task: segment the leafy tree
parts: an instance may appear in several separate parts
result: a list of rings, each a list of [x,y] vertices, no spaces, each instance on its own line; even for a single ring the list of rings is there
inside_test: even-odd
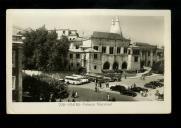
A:
[[[164,61],[159,61],[155,63],[154,63],[152,67],[152,70],[153,72],[163,74],[164,72]]]
[[[57,38],[57,34],[55,30],[47,32],[49,31],[44,26],[40,28],[39,29],[27,31],[24,33],[23,33],[26,38],[25,38],[24,42],[24,46],[23,53],[24,53],[23,60],[24,68],[27,69],[34,69],[44,71],[48,71],[63,70],[67,64],[67,57],[69,46],[69,42],[67,38],[68,37],[63,36],[59,41]]]

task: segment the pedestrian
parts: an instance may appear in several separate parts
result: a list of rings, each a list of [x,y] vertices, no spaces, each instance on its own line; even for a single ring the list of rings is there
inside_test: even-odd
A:
[[[109,88],[109,82],[107,80],[106,84],[106,88]]]
[[[120,81],[122,81],[122,73],[120,76]]]
[[[75,102],[75,99],[72,99],[72,102]]]
[[[136,86],[135,82],[133,85],[133,88],[137,87]]]
[[[102,88],[102,84],[100,80],[99,85],[100,83],[100,88]]]
[[[76,90],[75,93],[74,98],[77,98],[78,96],[78,92]]]
[[[107,94],[107,101],[110,101],[110,96],[111,95]]]
[[[97,92],[99,92],[99,87],[97,85]]]
[[[143,80],[145,80],[145,75],[143,75]]]
[[[124,72],[125,80],[127,77],[127,75],[125,71]]]
[[[72,97],[76,96],[75,95],[75,91],[73,89],[72,93]]]
[[[95,92],[97,92],[98,91],[97,86],[96,84],[95,88]]]

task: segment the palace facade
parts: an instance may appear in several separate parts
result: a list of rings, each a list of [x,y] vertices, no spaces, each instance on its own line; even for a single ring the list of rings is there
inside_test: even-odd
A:
[[[163,60],[163,49],[161,49],[154,45],[151,45],[146,43],[138,42],[131,43],[131,40],[124,37],[121,30],[119,20],[117,17],[116,20],[112,20],[112,24],[110,30],[110,32],[93,32],[93,34],[87,39],[85,39],[79,40],[79,43],[76,42],[76,40],[71,42],[70,48],[69,51],[69,62],[68,69],[71,70],[77,70],[81,68],[85,68],[87,73],[91,73],[95,74],[98,73],[102,73],[103,70],[140,70],[143,66],[147,66],[151,67],[152,65],[158,61]]]

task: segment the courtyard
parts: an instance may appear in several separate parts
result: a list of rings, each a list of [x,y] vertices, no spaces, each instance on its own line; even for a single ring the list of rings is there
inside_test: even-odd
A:
[[[140,79],[140,77],[134,77],[122,78],[122,81],[118,82],[110,82],[109,84],[109,88],[107,88],[106,87],[105,83],[102,84],[102,88],[99,88],[99,92],[95,92],[95,83],[93,82],[85,84],[79,85],[69,85],[69,91],[71,95],[72,90],[73,91],[77,91],[79,97],[74,99],[77,101],[107,101],[107,95],[109,95],[111,100],[111,98],[115,98],[116,101],[152,101],[157,100],[155,96],[155,94],[157,90],[161,93],[163,94],[164,92],[164,87],[162,87],[154,89],[147,89],[149,90],[147,94],[149,95],[145,97],[144,97],[139,93],[138,92],[136,97],[135,97],[123,95],[118,92],[114,91],[113,92],[110,88],[112,86],[118,85],[122,85],[130,87],[131,85],[136,84],[137,87],[140,87],[145,88],[144,85],[149,82],[158,80],[159,79],[163,79],[163,75],[154,74],[146,77],[145,80]],[[69,99],[71,102],[73,98],[69,95],[70,96],[62,101],[68,101]]]

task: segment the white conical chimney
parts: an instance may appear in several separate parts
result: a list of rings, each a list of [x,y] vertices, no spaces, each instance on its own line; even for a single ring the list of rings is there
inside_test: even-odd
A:
[[[114,24],[114,19],[112,19],[112,22],[110,30],[111,33],[114,33],[114,28],[115,22]]]
[[[114,27],[114,33],[121,34],[121,31],[119,19],[117,16],[116,19]]]

